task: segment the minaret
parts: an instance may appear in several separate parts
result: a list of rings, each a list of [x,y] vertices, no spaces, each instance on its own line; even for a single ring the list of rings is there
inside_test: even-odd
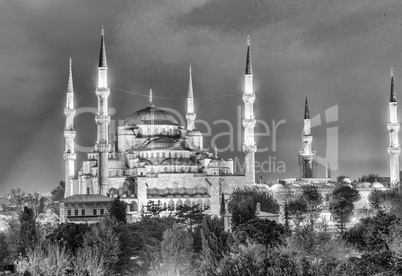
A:
[[[303,150],[299,152],[299,158],[300,174],[301,178],[315,178],[315,162],[314,158],[316,153],[312,148],[312,144],[313,138],[311,134],[311,126],[309,109],[307,97],[306,95],[305,99],[304,122],[303,132],[302,136]]]
[[[72,70],[72,61],[70,57],[69,64],[69,74],[67,91],[67,95],[66,106],[64,112],[66,118],[66,122],[64,131],[65,143],[65,151],[63,155],[65,162],[65,183],[66,187],[69,187],[71,179],[75,177],[75,163],[76,157],[75,148],[75,144],[74,140],[76,133],[74,129],[74,118],[76,110],[74,108],[74,99],[73,101],[74,95],[73,83]]]
[[[255,100],[255,95],[253,89],[253,76],[250,55],[250,41],[248,36],[247,41],[247,52],[245,74],[245,90],[242,98],[245,104],[244,115],[242,122],[244,129],[244,134],[243,151],[245,154],[245,172],[246,184],[255,184],[255,170],[254,166],[255,160],[255,153],[257,149],[254,138],[254,129],[256,122],[254,115],[253,108],[253,104]]]
[[[195,128],[195,122],[196,114],[194,111],[194,98],[193,93],[192,76],[191,65],[189,68],[189,84],[188,88],[187,107],[187,112],[186,116],[187,122],[187,129],[188,131],[196,129]]]
[[[108,192],[109,188],[108,175],[108,154],[110,150],[109,139],[109,129],[110,117],[108,113],[108,97],[110,93],[110,89],[108,88],[107,75],[107,63],[105,46],[104,37],[104,30],[102,25],[101,37],[101,41],[100,54],[98,68],[98,84],[96,90],[96,94],[98,98],[98,112],[95,118],[97,126],[97,140],[95,148],[99,154],[98,163],[98,178],[99,192],[105,196]]]
[[[390,156],[390,182],[391,188],[399,188],[400,177],[399,172],[399,162],[400,148],[399,144],[398,133],[400,125],[398,121],[397,114],[397,102],[395,93],[394,88],[394,84],[393,71],[391,68],[391,78],[390,101],[389,105],[390,111],[390,120],[387,125],[389,133],[390,141],[390,145],[388,148],[388,152]]]

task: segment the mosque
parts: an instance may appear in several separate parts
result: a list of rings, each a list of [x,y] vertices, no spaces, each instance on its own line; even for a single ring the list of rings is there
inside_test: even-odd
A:
[[[65,141],[65,198],[60,201],[60,222],[95,222],[107,212],[107,206],[113,198],[118,196],[127,203],[127,210],[129,221],[133,221],[156,206],[172,212],[181,205],[202,207],[206,214],[220,215],[221,201],[228,199],[234,188],[254,187],[271,191],[279,199],[281,194],[288,190],[298,191],[304,185],[316,185],[324,195],[332,191],[337,184],[331,181],[330,168],[327,164],[325,177],[317,177],[316,151],[313,150],[309,107],[307,96],[305,100],[304,121],[302,140],[302,149],[298,154],[300,173],[299,177],[279,180],[273,184],[256,183],[254,166],[257,147],[254,138],[254,129],[256,122],[253,109],[256,96],[253,89],[253,75],[250,56],[250,45],[248,40],[247,47],[244,92],[242,96],[244,102],[243,129],[243,151],[245,155],[245,174],[235,174],[233,158],[223,159],[218,156],[216,148],[214,152],[210,152],[203,147],[203,134],[196,129],[195,121],[194,96],[191,67],[189,71],[189,82],[187,96],[186,126],[182,126],[169,111],[157,107],[153,101],[151,89],[147,106],[133,113],[125,119],[123,126],[118,127],[116,136],[110,141],[109,125],[111,118],[108,112],[108,97],[110,93],[107,76],[108,67],[107,63],[104,31],[102,27],[100,52],[98,68],[98,82],[95,92],[98,98],[98,109],[95,119],[97,126],[97,140],[92,151],[87,154],[87,158],[77,172],[75,168],[76,156],[74,145],[75,132],[74,125],[74,93],[71,58],[70,62],[66,106],[64,110],[66,121],[64,133]],[[399,162],[400,148],[398,139],[399,123],[397,119],[397,103],[394,88],[393,74],[391,73],[390,119],[387,125],[390,137],[388,152],[390,156],[390,187],[376,181],[372,183],[365,182],[352,184],[360,191],[361,199],[357,205],[365,205],[368,201],[367,197],[372,190],[399,187]],[[351,185],[351,181],[346,178],[342,184]]]
[[[189,83],[187,95],[187,125],[182,127],[171,113],[156,106],[150,92],[148,105],[125,118],[124,125],[119,127],[114,141],[109,140],[109,125],[111,117],[108,113],[108,97],[110,93],[107,77],[108,68],[107,63],[104,31],[102,27],[100,54],[98,68],[98,83],[95,92],[98,98],[98,111],[95,117],[97,128],[97,140],[93,150],[88,154],[77,174],[75,170],[76,153],[74,147],[74,140],[76,133],[74,129],[74,92],[71,59],[70,65],[65,113],[66,121],[64,133],[65,139],[65,198],[60,201],[60,222],[90,222],[106,212],[107,206],[111,199],[118,196],[129,205],[127,211],[133,220],[153,207],[158,206],[173,212],[177,206],[183,205],[192,206],[197,205],[209,214],[218,215],[220,211],[220,201],[230,195],[233,189],[253,185],[255,181],[254,164],[254,155],[257,149],[254,140],[254,131],[255,121],[253,107],[255,99],[249,41],[248,39],[245,74],[245,88],[243,99],[245,105],[242,123],[244,128],[243,150],[245,154],[245,175],[234,174],[234,160],[219,158],[216,147],[214,152],[208,152],[203,146],[203,136],[196,128],[191,66],[189,72]]]

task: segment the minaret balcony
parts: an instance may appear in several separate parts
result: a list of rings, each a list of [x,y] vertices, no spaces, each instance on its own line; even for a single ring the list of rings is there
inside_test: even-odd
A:
[[[388,149],[388,153],[391,155],[399,155],[401,151],[400,147],[389,147]]]
[[[387,125],[388,131],[392,132],[397,131],[395,132],[399,131],[400,126],[399,122],[394,122],[396,123],[389,122]]]
[[[243,127],[247,129],[251,129],[255,127],[256,121],[255,119],[243,119],[242,122]]]
[[[64,137],[67,138],[74,139],[76,135],[76,131],[72,130],[65,130],[64,133]]]
[[[101,153],[110,152],[111,150],[110,144],[107,142],[100,142],[96,144],[95,149],[99,152]]]
[[[243,152],[247,154],[250,153],[255,153],[257,151],[257,147],[254,143],[254,145],[243,144],[242,147]]]
[[[65,152],[63,155],[64,160],[76,160],[76,153],[74,152]]]
[[[65,108],[64,111],[65,116],[68,117],[73,116],[74,118],[76,110],[74,109],[69,109]]]
[[[186,115],[186,119],[189,120],[195,120],[196,116],[196,113],[187,113]]]
[[[254,93],[249,93],[251,94],[244,94],[242,95],[243,101],[247,104],[254,103],[255,99],[255,97],[256,97]]]
[[[313,139],[313,136],[309,135],[303,135],[302,139],[303,143],[312,143]]]
[[[109,124],[111,119],[112,118],[108,115],[95,115],[95,120],[96,124],[100,125],[105,124]]]
[[[96,87],[96,92],[95,92],[97,96],[104,97],[102,98],[108,97],[110,93],[110,89],[106,87],[98,87],[97,89]]]

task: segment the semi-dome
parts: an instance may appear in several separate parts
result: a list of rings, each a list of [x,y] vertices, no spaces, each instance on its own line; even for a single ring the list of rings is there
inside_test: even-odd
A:
[[[177,121],[173,116],[173,115],[166,111],[157,108],[153,105],[149,105],[145,108],[135,112],[126,119],[125,122],[126,126],[133,127],[131,126],[146,125],[172,125],[177,126],[179,125]]]
[[[145,144],[144,150],[161,149],[182,149],[182,147],[175,141],[167,137],[164,137],[153,140],[146,145]]]
[[[358,183],[357,186],[359,188],[368,188],[372,185],[368,182],[361,182],[363,183]]]

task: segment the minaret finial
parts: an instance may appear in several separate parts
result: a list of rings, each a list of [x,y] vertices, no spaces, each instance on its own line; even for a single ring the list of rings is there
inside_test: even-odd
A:
[[[72,69],[72,59],[70,56],[69,61],[69,75],[68,82],[67,93],[72,93],[74,92],[73,88],[73,84]]]
[[[304,119],[310,119],[310,116],[309,109],[307,96],[305,96],[305,110]]]
[[[391,66],[391,81],[390,96],[390,102],[397,102],[394,88],[394,80],[393,73],[393,69]]]
[[[250,39],[248,35],[247,40],[247,50],[246,65],[245,74],[248,75],[252,75],[252,68],[250,54]]]
[[[155,107],[155,105],[153,103],[153,95],[152,88],[150,88],[149,95],[149,102],[148,107]]]
[[[106,51],[105,49],[104,32],[104,28],[102,24],[101,29],[101,45],[100,52],[99,63],[98,67],[107,67]]]
[[[188,94],[188,98],[192,98],[194,97],[193,94],[192,76],[192,68],[190,64],[189,71],[189,81]]]

